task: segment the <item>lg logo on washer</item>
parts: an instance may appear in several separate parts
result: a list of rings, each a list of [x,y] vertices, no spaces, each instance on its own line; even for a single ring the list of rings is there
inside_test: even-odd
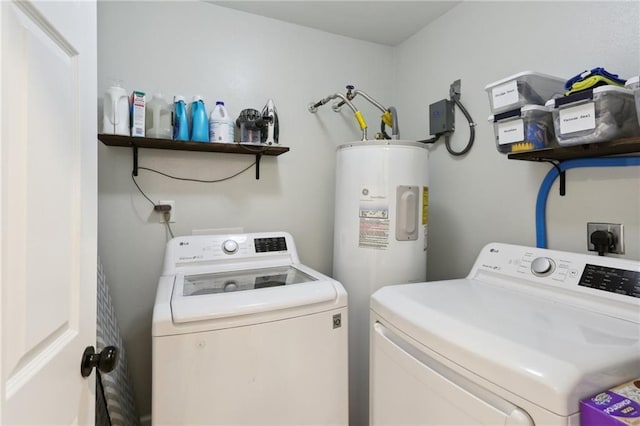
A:
[[[333,329],[340,328],[342,324],[341,321],[341,314],[334,314],[333,317]]]

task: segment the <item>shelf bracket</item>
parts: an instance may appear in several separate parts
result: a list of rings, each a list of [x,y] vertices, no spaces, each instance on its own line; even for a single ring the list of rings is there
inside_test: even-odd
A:
[[[555,167],[559,174],[559,192],[560,196],[565,196],[566,194],[566,172],[562,170],[559,166],[560,162],[556,162],[551,160],[542,160],[550,163]]]
[[[255,161],[256,167],[256,180],[259,180],[260,178],[260,163],[262,155],[263,154],[259,153],[257,154],[256,155],[256,163]]]
[[[133,154],[133,174],[134,176],[138,176],[138,147],[136,144],[132,144]]]

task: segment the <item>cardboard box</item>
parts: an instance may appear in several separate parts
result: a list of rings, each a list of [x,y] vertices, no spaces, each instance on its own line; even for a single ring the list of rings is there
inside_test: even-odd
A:
[[[145,97],[145,93],[140,91],[134,91],[131,96],[131,137],[145,137],[145,110],[146,106]]]
[[[640,426],[640,378],[638,378],[605,391],[591,397],[580,402],[580,406],[581,426],[623,426],[636,425]]]

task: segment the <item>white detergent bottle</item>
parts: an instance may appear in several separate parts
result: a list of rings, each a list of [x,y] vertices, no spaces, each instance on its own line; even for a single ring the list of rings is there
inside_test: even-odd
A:
[[[231,118],[222,101],[217,101],[216,105],[210,115],[209,126],[209,138],[210,142],[234,143],[234,138],[235,124],[233,119]]]
[[[103,100],[103,134],[112,134],[130,136],[130,121],[129,98],[127,91],[115,83],[106,91]]]
[[[154,94],[151,99],[146,105],[146,115],[145,119],[146,129],[145,135],[151,138],[172,139],[172,130],[171,109],[169,103],[167,102],[162,94]]]

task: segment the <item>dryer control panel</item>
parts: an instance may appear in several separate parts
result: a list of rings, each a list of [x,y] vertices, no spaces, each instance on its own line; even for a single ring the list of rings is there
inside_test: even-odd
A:
[[[640,271],[628,270],[599,265],[586,264],[579,282],[580,286],[592,288],[619,294],[623,294],[634,297],[640,298]]]
[[[628,317],[635,322],[640,322],[637,312],[640,308],[640,262],[626,259],[567,252],[497,243],[490,243],[480,253],[468,278],[477,279],[488,282],[502,283],[506,286],[533,292],[557,299],[568,299],[579,304],[581,300],[592,309],[595,304],[616,316]]]

